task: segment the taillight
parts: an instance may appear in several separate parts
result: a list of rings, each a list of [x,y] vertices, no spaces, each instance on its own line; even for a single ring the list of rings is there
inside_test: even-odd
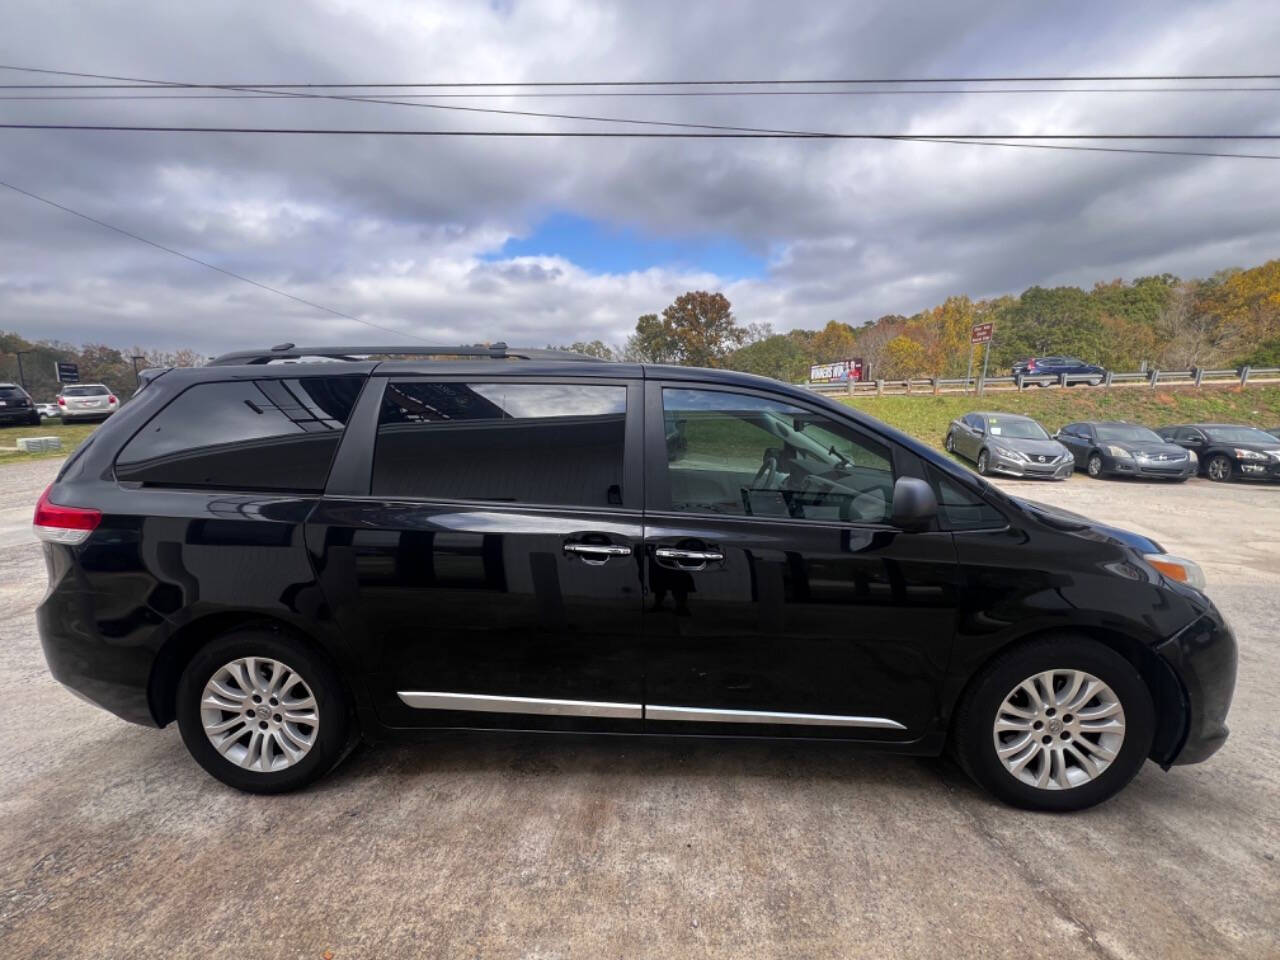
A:
[[[57,404],[60,406],[66,406],[66,401],[64,397],[60,396],[57,399]]]
[[[51,484],[42,494],[36,506],[33,521],[33,529],[39,539],[49,542],[73,545],[83,543],[101,522],[101,512],[95,509],[65,506],[53,503],[50,499]]]
[[[108,400],[109,404],[113,404],[117,403],[117,398],[113,395],[109,395]]]

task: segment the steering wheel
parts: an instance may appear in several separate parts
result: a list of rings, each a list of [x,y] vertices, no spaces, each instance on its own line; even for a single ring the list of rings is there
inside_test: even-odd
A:
[[[773,489],[778,477],[778,467],[776,453],[771,449],[765,452],[761,466],[753,478],[750,489],[755,490],[764,490]]]

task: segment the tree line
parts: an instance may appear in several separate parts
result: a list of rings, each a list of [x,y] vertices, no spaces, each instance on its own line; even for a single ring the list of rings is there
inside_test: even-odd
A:
[[[573,344],[573,348],[599,357],[729,368],[794,382],[806,379],[810,364],[862,357],[868,378],[963,377],[969,360],[971,327],[984,322],[994,323],[990,373],[1005,373],[1016,359],[1046,355],[1070,355],[1114,370],[1215,368],[1241,366],[1280,366],[1280,259],[1250,269],[1225,269],[1206,279],[1185,280],[1170,274],[1096,283],[1090,291],[1077,287],[1031,287],[1020,295],[975,300],[961,294],[911,316],[887,315],[858,326],[834,319],[821,329],[774,333],[767,324],[740,324],[723,294],[694,290],[679,297],[661,313],[640,316],[634,333],[620,349],[599,342]]]
[[[136,368],[201,365],[207,357],[187,349],[169,352],[136,347],[130,350],[123,350],[103,344],[85,344],[78,347],[69,343],[51,340],[31,341],[17,334],[0,331],[0,380],[17,383],[20,379],[19,358],[21,353],[21,376],[32,396],[39,402],[51,401],[59,389],[54,366],[59,361],[77,363],[80,382],[101,383],[127,396],[135,387],[135,364],[132,358],[139,357]]]

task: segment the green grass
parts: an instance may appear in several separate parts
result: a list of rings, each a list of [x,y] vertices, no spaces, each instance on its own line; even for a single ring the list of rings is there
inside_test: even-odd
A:
[[[0,427],[0,465],[50,457],[66,456],[99,425],[94,422],[63,425],[57,419],[47,419],[39,426]],[[61,451],[32,454],[6,448],[14,448],[18,439],[24,437],[43,437],[45,436],[59,436],[63,442]]]
[[[1280,387],[1143,389],[1127,388],[1107,390],[1090,388],[1060,389],[1031,389],[1021,392],[995,392],[979,397],[972,395],[861,397],[841,400],[940,450],[950,421],[969,412],[986,411],[1023,414],[1037,419],[1051,434],[1067,423],[1083,420],[1125,420],[1153,427],[1190,422],[1231,422],[1266,428],[1280,427]]]

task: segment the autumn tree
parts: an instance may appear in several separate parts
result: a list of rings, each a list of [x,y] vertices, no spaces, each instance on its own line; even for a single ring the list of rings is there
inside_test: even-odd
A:
[[[750,332],[736,323],[729,300],[720,292],[690,291],[680,296],[664,310],[660,318],[651,314],[638,318],[635,335],[628,339],[627,352],[641,361],[709,367],[720,366],[732,351],[747,341]]]
[[[889,341],[886,345],[881,378],[893,380],[904,379],[920,375],[923,371],[926,361],[925,348],[918,342],[905,335],[900,335]]]

